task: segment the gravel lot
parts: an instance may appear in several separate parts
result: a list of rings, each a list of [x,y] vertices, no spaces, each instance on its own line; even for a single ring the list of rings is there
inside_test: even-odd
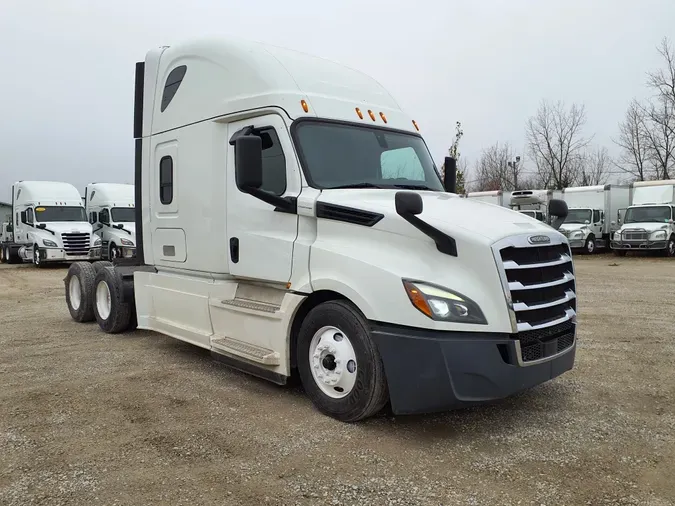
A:
[[[62,266],[39,271],[30,266],[0,265],[0,505],[50,504],[105,505],[129,504],[308,505],[563,505],[675,505],[675,296],[675,261],[669,259],[602,256],[576,258],[580,305],[580,338],[575,369],[550,383],[491,406],[432,416],[395,417],[384,415],[357,425],[342,424],[317,413],[298,388],[279,387],[231,370],[213,361],[205,351],[145,330],[115,337],[102,333],[95,324],[77,324],[70,319],[64,299]]]

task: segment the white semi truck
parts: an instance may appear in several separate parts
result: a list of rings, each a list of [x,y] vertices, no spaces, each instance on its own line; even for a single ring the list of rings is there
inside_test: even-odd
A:
[[[342,421],[356,421],[374,415],[389,402],[395,414],[439,411],[501,398],[553,379],[573,367],[576,349],[576,286],[573,263],[567,239],[555,229],[508,210],[455,195],[456,160],[447,158],[444,182],[415,123],[380,84],[363,73],[320,58],[267,45],[230,40],[204,39],[151,50],[136,68],[135,122],[137,255],[100,268],[82,261],[71,266],[64,281],[67,305],[74,321],[96,320],[104,332],[115,333],[136,328],[153,330],[211,351],[215,359],[282,385],[297,373],[310,399],[320,411]],[[558,227],[567,214],[564,201],[549,203]]]
[[[611,236],[618,228],[617,222],[621,211],[629,207],[631,193],[629,185],[601,185],[574,187],[564,189],[562,195],[568,206],[568,215],[559,230],[568,238],[572,250],[579,250],[589,254],[593,253],[598,249],[609,248]]]
[[[12,188],[12,240],[2,244],[4,260],[10,263],[31,262],[38,267],[55,262],[72,262],[97,258],[94,247],[99,239],[92,235],[92,226],[87,222],[81,197],[77,189],[69,183],[49,181],[17,181]]]
[[[134,185],[113,183],[91,183],[85,187],[85,207],[87,216],[93,227],[93,231],[101,240],[101,251],[100,255],[102,260],[111,260],[117,258],[129,258],[135,255],[135,234]]]
[[[639,181],[631,184],[632,194],[630,205],[625,211],[620,228],[612,234],[611,248],[617,256],[623,256],[629,251],[646,251],[659,252],[666,256],[675,257],[675,180],[658,180],[656,181]]]

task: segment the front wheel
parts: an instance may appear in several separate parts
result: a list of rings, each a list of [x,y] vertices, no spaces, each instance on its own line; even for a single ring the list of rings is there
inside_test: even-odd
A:
[[[595,251],[595,247],[596,245],[594,236],[589,236],[587,240],[586,241],[584,248],[584,252],[587,254],[593,254]]]
[[[44,267],[44,263],[41,258],[40,254],[40,250],[37,244],[33,246],[33,263],[35,267],[40,268]]]
[[[668,241],[667,246],[665,252],[665,256],[670,257],[675,257],[675,237],[671,236],[669,240]]]
[[[353,305],[345,301],[330,301],[320,304],[311,310],[300,327],[297,349],[297,361],[300,378],[307,395],[320,412],[345,422],[354,422],[370,417],[380,411],[388,401],[388,392],[382,360],[369,332],[366,320]]]

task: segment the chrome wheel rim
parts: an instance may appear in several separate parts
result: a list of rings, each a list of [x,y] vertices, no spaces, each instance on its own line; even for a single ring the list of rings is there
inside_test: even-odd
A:
[[[77,311],[80,307],[82,298],[81,287],[79,280],[77,276],[72,276],[69,282],[69,293],[70,303],[73,309]]]
[[[97,311],[99,315],[103,320],[107,320],[109,318],[111,311],[111,296],[109,288],[105,281],[100,281],[96,288],[96,303]]]
[[[319,329],[312,338],[309,348],[309,363],[313,379],[322,392],[333,399],[340,399],[346,397],[353,389],[356,382],[357,372],[357,364],[355,351],[347,335],[335,326],[326,326]]]

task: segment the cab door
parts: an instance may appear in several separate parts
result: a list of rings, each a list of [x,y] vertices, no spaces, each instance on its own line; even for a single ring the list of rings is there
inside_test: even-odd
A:
[[[227,217],[226,224],[229,273],[235,276],[270,282],[287,283],[291,277],[293,250],[298,231],[298,214],[275,211],[275,207],[241,191],[236,180],[234,146],[229,143],[230,139],[244,128],[253,126],[263,139],[263,182],[262,189],[279,196],[297,197],[301,189],[301,179],[296,156],[284,121],[279,115],[271,114],[246,120],[230,123],[228,127],[227,144]]]

